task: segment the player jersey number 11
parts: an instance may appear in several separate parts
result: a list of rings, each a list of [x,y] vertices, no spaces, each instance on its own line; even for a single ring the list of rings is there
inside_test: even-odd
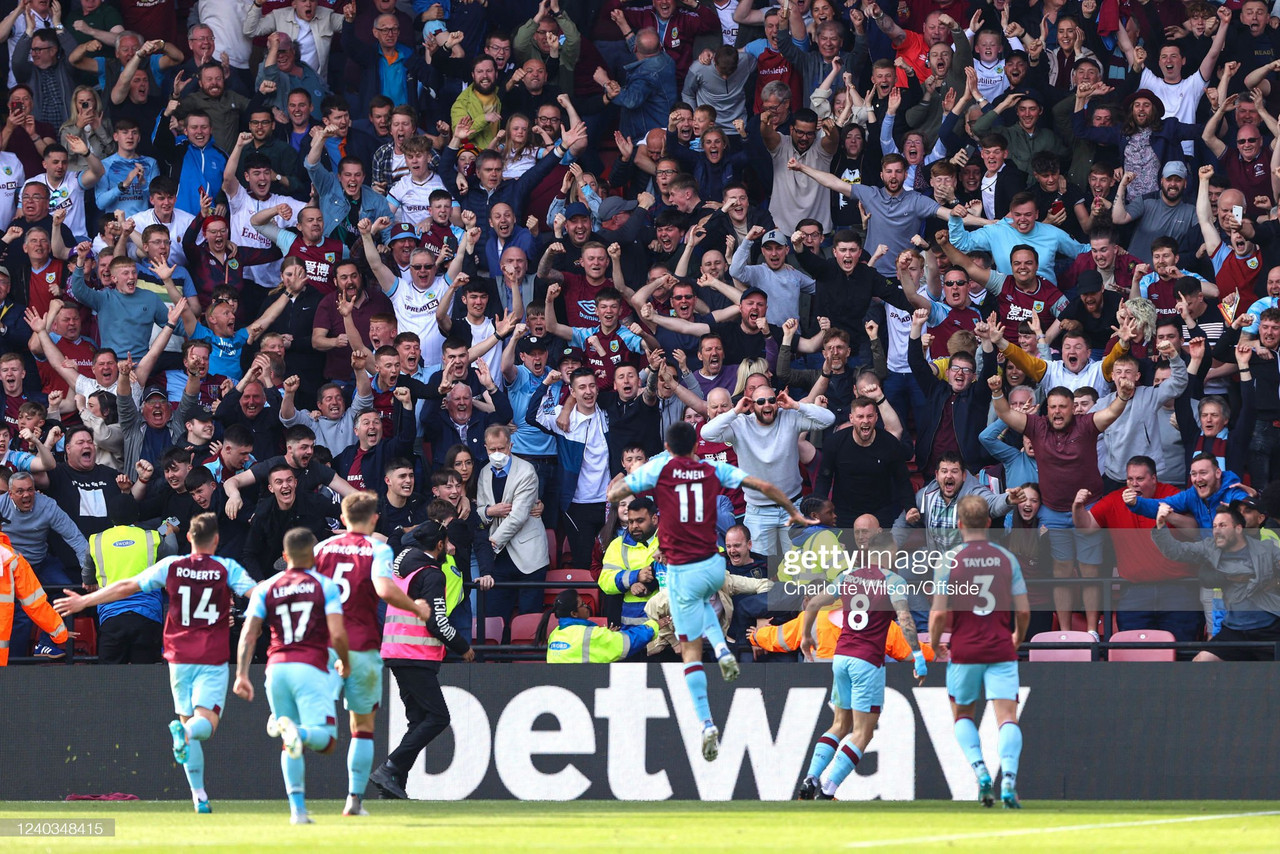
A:
[[[700,523],[704,520],[704,504],[703,487],[701,483],[682,483],[675,486],[674,490],[679,497],[680,507],[680,522],[685,523],[691,522]],[[694,517],[690,519],[689,510],[690,494],[693,498]]]

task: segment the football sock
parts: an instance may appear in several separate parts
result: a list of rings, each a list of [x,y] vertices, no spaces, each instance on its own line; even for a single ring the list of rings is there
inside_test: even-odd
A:
[[[354,732],[348,750],[347,764],[349,779],[349,794],[361,797],[364,795],[374,756],[373,733]]]
[[[305,797],[305,764],[302,758],[294,759],[290,758],[287,751],[281,750],[281,765],[291,812],[295,814],[301,814],[306,812]]]
[[[839,741],[829,732],[823,735],[815,745],[806,777],[818,778],[830,763],[835,754]]]
[[[834,795],[840,785],[852,772],[862,757],[862,751],[857,748],[850,735],[841,740],[833,762],[822,782],[822,790],[824,794]]]
[[[206,718],[198,715],[190,718],[184,725],[188,738],[189,742],[201,741],[209,739],[213,732],[212,722]]]
[[[1001,769],[1005,786],[1012,787],[1016,784],[1020,755],[1023,741],[1020,726],[1013,722],[1007,722],[1001,726],[998,732],[998,748],[1001,761]]]
[[[685,665],[685,677],[693,702],[696,712],[705,727],[713,725],[707,697],[707,680],[702,663]]]
[[[297,732],[304,746],[318,752],[325,750],[333,738],[330,727],[324,726],[317,726],[307,727],[297,726]]]
[[[192,791],[195,792],[204,790],[204,771],[203,746],[201,741],[193,740],[188,743],[188,760],[183,767]]]
[[[709,613],[705,631],[706,640],[711,644],[717,660],[730,654],[723,631],[720,626],[719,619],[709,603],[705,606]]]
[[[979,778],[986,772],[978,731],[973,719],[966,717],[955,720],[954,729],[956,738],[966,758],[970,763]]]

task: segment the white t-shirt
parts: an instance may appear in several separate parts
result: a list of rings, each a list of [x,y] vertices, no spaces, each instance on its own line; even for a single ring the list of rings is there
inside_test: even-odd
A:
[[[252,216],[266,208],[277,207],[281,204],[288,204],[294,213],[287,222],[277,216],[272,221],[278,228],[286,228],[296,224],[296,217],[305,204],[292,198],[272,193],[264,200],[256,199],[237,183],[235,194],[229,198],[231,242],[247,248],[272,249],[276,244],[255,229],[251,223]],[[244,278],[267,288],[273,288],[280,282],[281,260],[262,265],[250,266],[244,269]]]
[[[1003,58],[998,58],[995,63],[988,64],[975,57],[973,65],[977,75],[979,94],[989,102],[994,101],[1009,88],[1009,83],[1005,73],[1005,63]]]
[[[297,49],[299,58],[323,77],[327,69],[319,68],[317,49],[314,36],[311,29],[311,23],[297,19],[295,12],[295,18],[298,29],[298,34],[294,39]]]
[[[446,189],[438,176],[432,173],[426,180],[420,183],[414,180],[411,175],[406,175],[395,182],[388,192],[388,201],[397,203],[396,221],[411,224],[416,228],[419,222],[429,217],[429,197],[434,191]]]
[[[456,329],[459,322],[465,323],[470,327],[472,346],[495,334],[494,323],[486,316],[480,324],[473,324],[465,317],[460,321],[453,321]],[[501,371],[500,367],[503,342],[499,341],[484,357],[491,374],[497,382],[501,380]]]
[[[15,217],[21,188],[25,183],[25,173],[21,163],[17,156],[8,152],[0,152],[0,230],[6,230]]]
[[[1149,89],[1160,98],[1165,107],[1164,117],[1173,117],[1184,123],[1196,124],[1197,105],[1203,94],[1206,82],[1198,70],[1194,70],[1188,77],[1175,84],[1168,83],[1145,67],[1140,78],[1140,88]],[[1194,141],[1187,140],[1182,143],[1184,154],[1191,155],[1194,151]]]
[[[902,374],[910,374],[910,368],[907,355],[910,342],[911,313],[885,303],[889,349],[887,355],[887,367],[890,372]]]
[[[734,13],[739,4],[738,0],[728,0],[723,6],[717,2],[713,4],[720,22],[722,34],[723,45],[735,46],[739,25],[733,18]]]
[[[213,33],[216,53],[226,52],[231,66],[248,70],[252,46],[250,40],[243,34],[243,24],[247,16],[247,11],[253,0],[199,0],[199,21],[209,27]]]
[[[436,314],[440,299],[448,289],[443,277],[438,277],[427,290],[419,290],[407,276],[397,279],[392,291],[387,294],[394,308],[400,332],[412,332],[420,336],[421,358],[424,362],[437,363],[442,361],[442,346],[444,339],[439,330]]]
[[[50,192],[49,207],[50,212],[57,210],[66,210],[65,224],[71,231],[77,241],[87,240],[84,198],[84,188],[82,184],[83,172],[69,170],[60,186],[55,188],[49,182],[48,173],[42,173],[30,179],[48,187]]]
[[[172,221],[168,223],[159,222],[153,207],[132,216],[135,225],[135,232],[140,236],[148,226],[157,224],[164,225],[170,233],[171,247],[168,262],[171,265],[187,266],[187,260],[182,245],[182,238],[194,219],[192,215],[175,207],[173,213]],[[137,258],[137,247],[130,241],[129,248],[130,257]]]

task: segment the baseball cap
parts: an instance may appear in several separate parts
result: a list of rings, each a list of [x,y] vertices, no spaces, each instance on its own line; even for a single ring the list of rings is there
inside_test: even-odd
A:
[[[538,350],[548,351],[548,339],[544,336],[524,336],[517,344],[517,355],[528,353]]]
[[[294,50],[294,42],[290,35],[282,31],[277,31],[278,45],[278,50]]]
[[[160,386],[153,385],[146,388],[142,400],[147,400],[154,396],[159,396],[168,399],[165,391]]]
[[[598,214],[599,218],[602,222],[610,219],[620,213],[635,210],[639,204],[635,201],[631,200],[626,200],[616,196],[609,196],[602,201],[598,209]]]
[[[770,243],[775,243],[785,247],[789,245],[787,238],[783,234],[781,230],[777,229],[772,229],[764,234],[761,240],[761,246]]]
[[[1076,290],[1078,294],[1096,293],[1103,290],[1103,281],[1099,272],[1095,270],[1085,270],[1077,277]]]
[[[389,244],[399,239],[408,238],[418,241],[419,237],[418,231],[410,223],[396,223],[390,228],[387,243]]]
[[[1235,501],[1234,503],[1237,508],[1242,508],[1249,509],[1260,512],[1266,512],[1262,505],[1262,503],[1258,496],[1249,496]]]
[[[211,422],[213,419],[213,414],[202,406],[197,406],[187,416],[187,420],[195,420],[205,422]]]
[[[572,346],[566,346],[561,353],[560,359],[562,362],[566,359],[576,361],[582,364],[586,363],[585,355],[580,348]]]
[[[1188,169],[1185,163],[1181,161],[1175,160],[1165,164],[1161,172],[1161,177],[1165,178],[1176,175],[1185,179],[1188,177]]]
[[[580,202],[576,202],[567,206],[564,214],[566,219],[570,219],[581,216],[586,217],[590,217],[590,211],[586,205]]]
[[[767,300],[769,295],[763,290],[756,287],[749,288],[741,294],[740,301],[753,296],[762,296]]]

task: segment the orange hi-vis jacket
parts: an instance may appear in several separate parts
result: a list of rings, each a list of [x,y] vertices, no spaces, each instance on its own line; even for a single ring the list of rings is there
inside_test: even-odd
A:
[[[760,627],[755,634],[754,645],[767,652],[799,652],[801,648],[803,621],[803,614],[781,625]],[[829,660],[833,658],[842,627],[841,621],[842,613],[838,608],[822,612],[814,624],[815,638],[815,657],[821,660]],[[892,621],[886,640],[886,656],[901,661],[911,658],[912,653],[899,625]],[[921,642],[920,646],[927,661],[933,662],[934,652],[930,644]]]
[[[65,643],[68,638],[68,631],[61,618],[54,610],[32,568],[25,558],[15,552],[7,535],[0,533],[0,666],[7,666],[15,603],[23,608],[34,623],[49,634],[55,644]]]

